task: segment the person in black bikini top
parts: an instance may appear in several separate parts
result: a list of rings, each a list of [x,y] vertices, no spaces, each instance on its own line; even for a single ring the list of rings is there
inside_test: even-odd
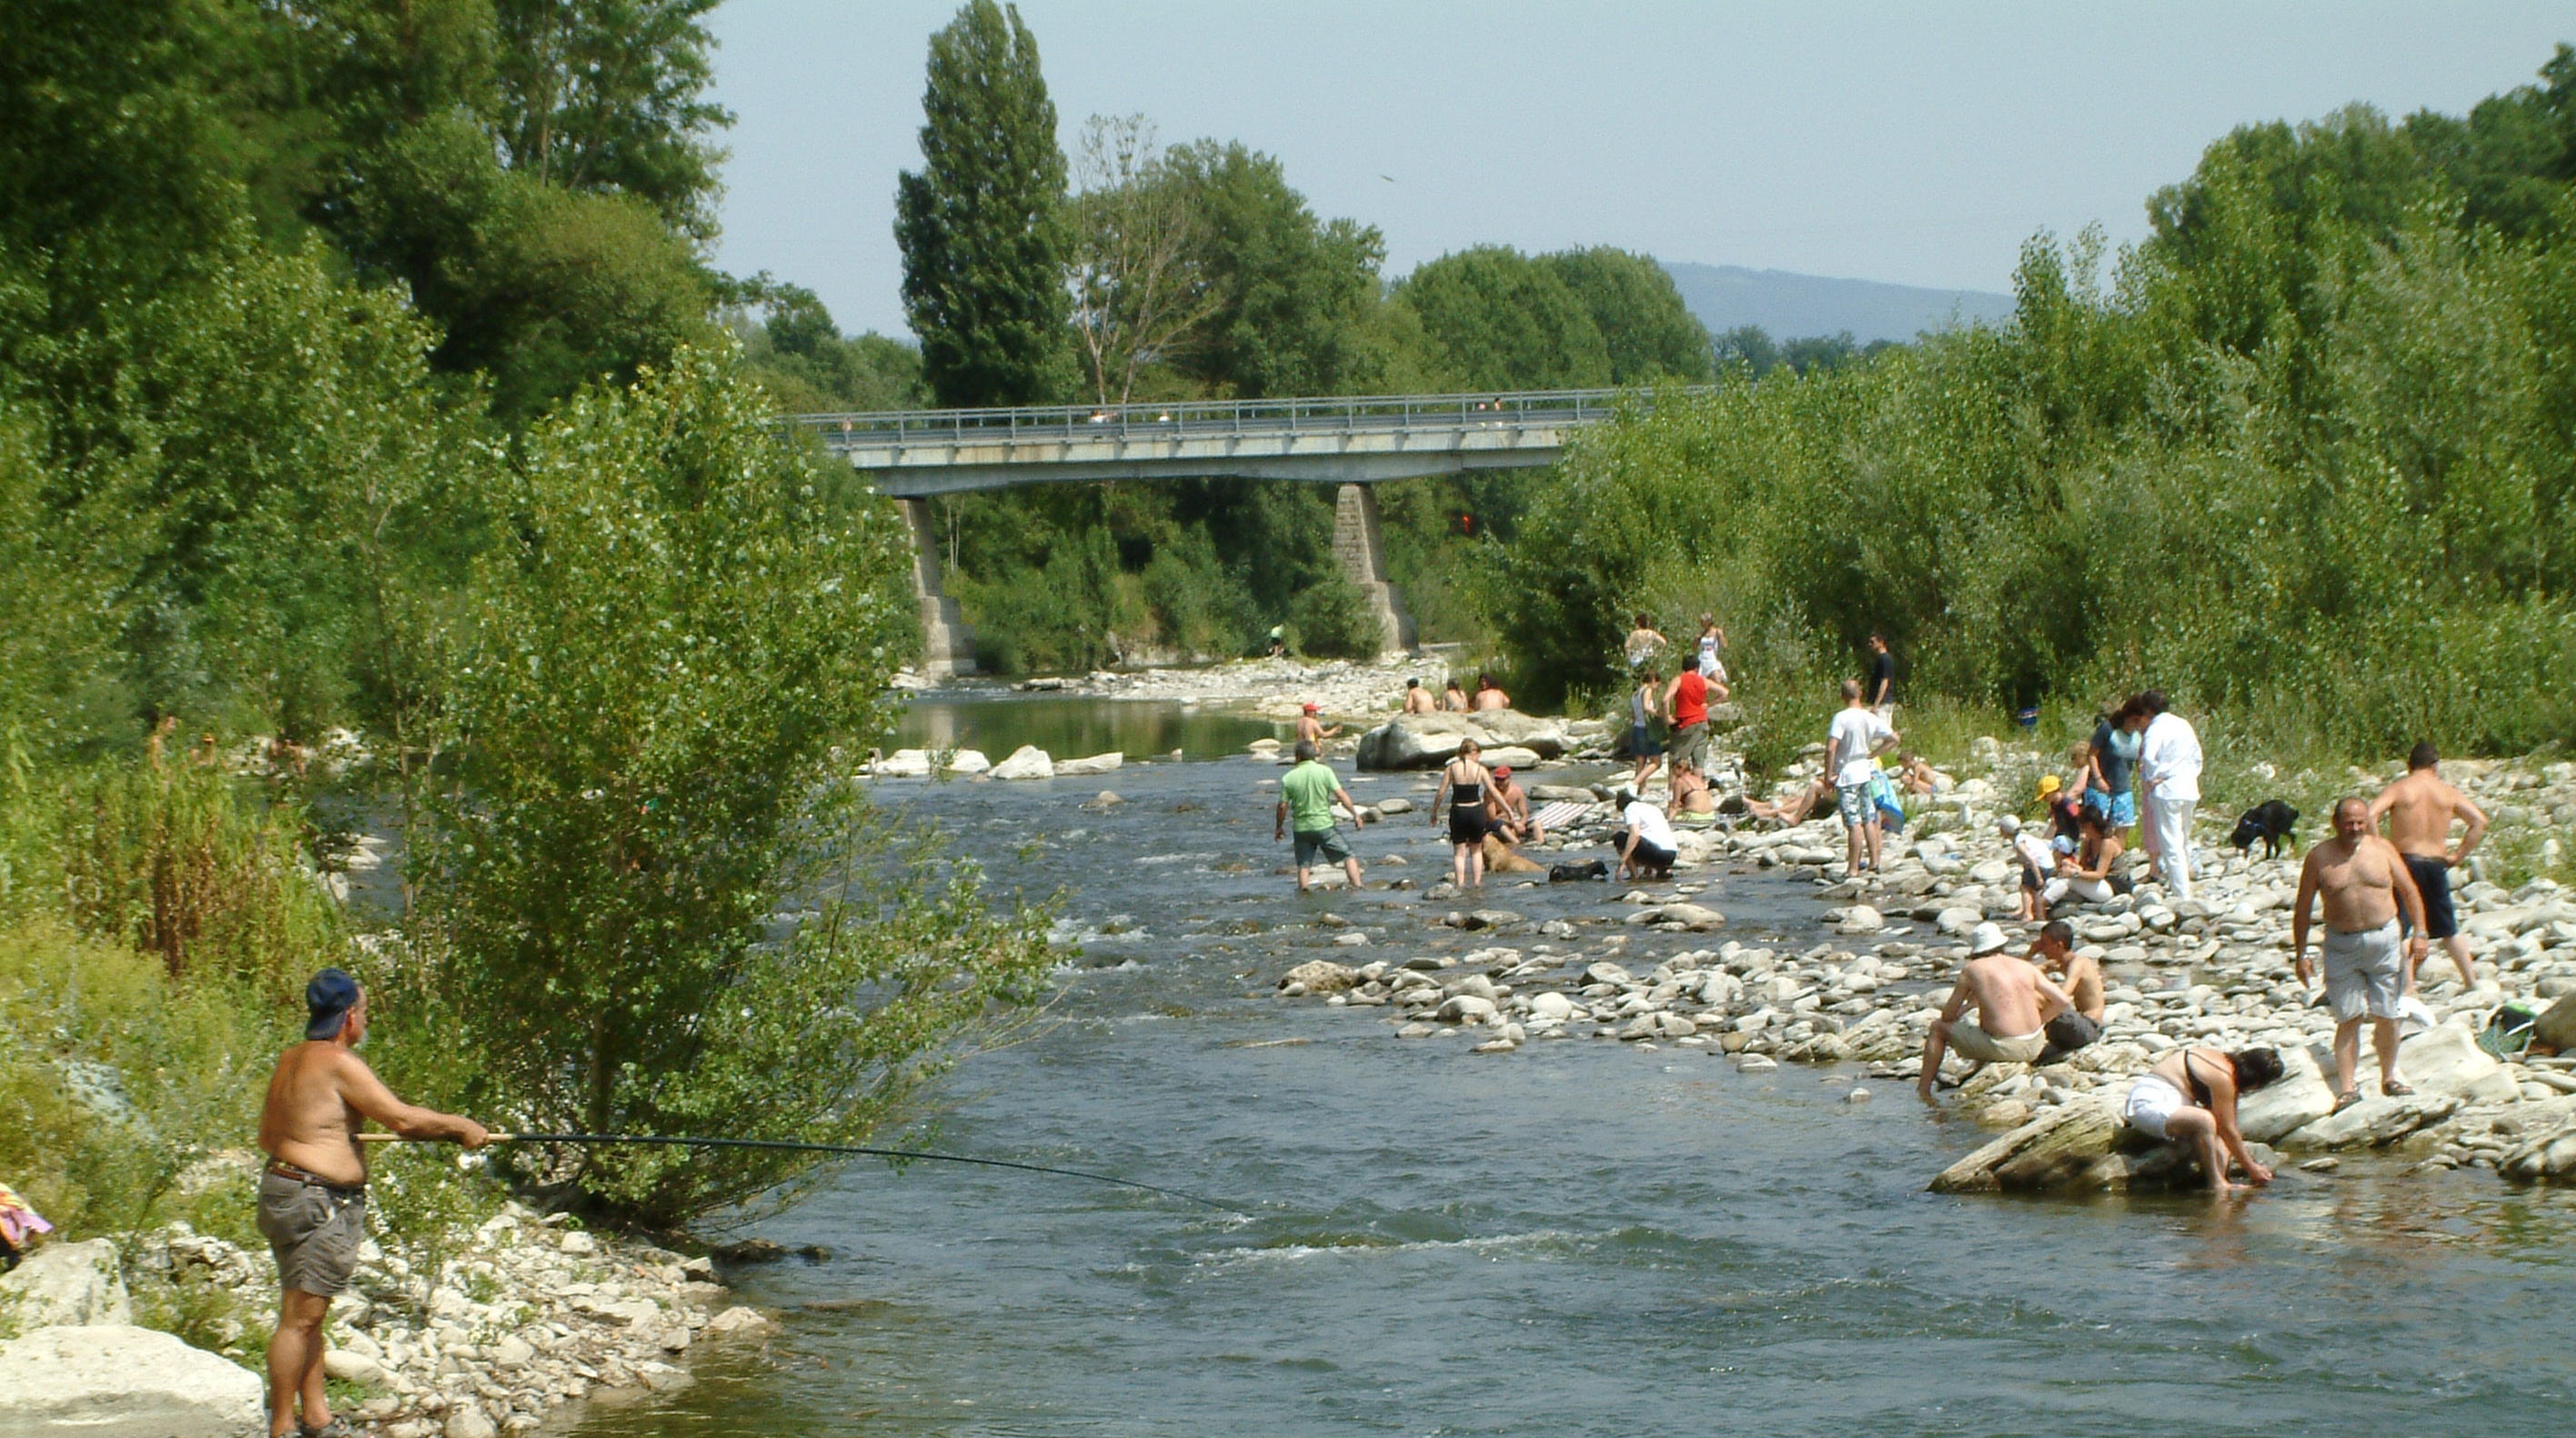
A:
[[[2185,1047],[2171,1054],[2133,1084],[2120,1107],[2123,1121],[2152,1137],[2195,1147],[2212,1192],[2232,1191],[2228,1176],[2231,1157],[2255,1186],[2270,1182],[2271,1172],[2247,1153],[2237,1122],[2237,1100],[2279,1078],[2284,1068],[2276,1050],[2252,1049],[2229,1053]],[[2201,1070],[2223,1065],[2224,1082],[2215,1084],[2203,1078]]]
[[[1491,827],[1485,799],[1491,776],[1479,760],[1480,747],[1473,739],[1463,740],[1456,757],[1444,768],[1442,780],[1431,806],[1431,822],[1435,827],[1440,823],[1442,799],[1448,799],[1449,836],[1453,845],[1453,880],[1459,888],[1480,886],[1483,869],[1481,843]]]

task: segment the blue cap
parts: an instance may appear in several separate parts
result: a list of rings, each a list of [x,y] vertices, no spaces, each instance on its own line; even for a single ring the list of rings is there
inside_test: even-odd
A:
[[[359,1000],[359,984],[350,974],[336,967],[327,967],[319,972],[308,985],[306,993],[309,1015],[306,1033],[308,1040],[326,1041],[334,1038],[340,1033],[347,1014]]]

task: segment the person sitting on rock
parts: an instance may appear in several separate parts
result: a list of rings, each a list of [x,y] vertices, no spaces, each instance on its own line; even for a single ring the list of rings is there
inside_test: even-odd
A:
[[[1533,818],[1526,791],[1513,779],[1513,769],[1506,764],[1492,767],[1493,790],[1489,807],[1492,832],[1509,844],[1544,842],[1544,830]]]
[[[2089,904],[2109,903],[2118,893],[2112,874],[2125,846],[2118,832],[2112,829],[2102,811],[2087,806],[2078,814],[2079,842],[2076,855],[2058,859],[2058,874],[2048,882],[2044,891],[2044,903],[2052,906],[2070,897]]]
[[[2278,1053],[2269,1047],[2233,1052],[2187,1045],[2174,1050],[2132,1085],[2120,1108],[2123,1121],[2151,1138],[2195,1146],[2210,1189],[2221,1194],[2235,1190],[2228,1176],[2231,1155],[2253,1185],[2268,1184],[2273,1174],[2247,1152],[2237,1121],[2238,1099],[2279,1079],[2284,1069]]]
[[[1470,708],[1468,697],[1462,689],[1455,678],[1451,677],[1447,682],[1439,703],[1439,709],[1448,712],[1467,712]]]
[[[1619,879],[1661,880],[1667,878],[1678,857],[1677,841],[1665,811],[1648,802],[1632,788],[1622,787],[1616,794],[1625,827],[1611,836],[1611,844],[1619,856],[1618,875]]]
[[[1695,763],[1685,759],[1677,762],[1670,780],[1670,807],[1673,815],[1707,815],[1716,813],[1717,801],[1713,788]]]
[[[1909,751],[1901,754],[1891,776],[1895,784],[1905,793],[1917,796],[1927,796],[1952,789],[1956,782],[1953,777],[1934,768],[1915,753]]]
[[[2102,973],[2098,961],[2074,950],[2074,930],[2063,920],[2046,923],[2025,957],[2061,986],[2072,1007],[2048,1013],[2043,1026],[2049,1044],[2034,1062],[2034,1067],[2056,1064],[2100,1039],[2106,1006]]]
[[[2058,1009],[2074,1008],[2073,1002],[2030,963],[2005,953],[2008,941],[2001,928],[1991,921],[1978,924],[1971,935],[1970,957],[1926,1039],[1917,1091],[1924,1103],[1936,1103],[1935,1087],[1945,1052],[1953,1051],[1975,1063],[1970,1076],[1995,1062],[2031,1064],[2047,1049],[2043,1007],[2052,996]],[[1977,1011],[1974,1021],[1964,1016],[1972,1003]]]
[[[1480,673],[1476,690],[1468,705],[1469,709],[1477,712],[1510,709],[1510,696],[1487,674]]]
[[[1797,796],[1776,802],[1748,799],[1745,806],[1747,814],[1758,820],[1775,822],[1791,828],[1806,821],[1819,805],[1835,799],[1835,789],[1828,777],[1821,775],[1811,781]]]
[[[1423,687],[1420,679],[1416,677],[1407,679],[1407,686],[1402,705],[1402,712],[1409,715],[1432,713],[1437,706],[1431,693]]]

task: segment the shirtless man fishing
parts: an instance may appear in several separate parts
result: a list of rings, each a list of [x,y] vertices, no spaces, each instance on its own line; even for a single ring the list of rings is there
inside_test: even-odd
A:
[[[2045,1025],[2049,1016],[2074,1009],[2073,1001],[2028,960],[2006,952],[2008,941],[1999,926],[1989,921],[1978,925],[1971,938],[1969,959],[1926,1039],[1917,1095],[1926,1103],[1936,1103],[1935,1088],[1945,1051],[1953,1051],[1982,1067],[1997,1062],[2032,1064],[2049,1048]],[[1977,1012],[1974,1021],[1963,1016],[1972,1002]]]
[[[2409,756],[2409,774],[2383,790],[2368,808],[2374,830],[2385,816],[2388,839],[2401,854],[2421,899],[2425,922],[2423,933],[2442,942],[2458,972],[2463,989],[2475,988],[2476,979],[2467,939],[2459,931],[2451,893],[2450,871],[2462,865],[2481,841],[2488,826],[2488,816],[2461,791],[2441,778],[2436,747],[2429,742],[2417,744]],[[2455,819],[2466,826],[2456,851],[2450,847],[2450,830]],[[2414,992],[2419,976],[2412,961],[2406,969],[2405,991]]]
[[[365,1232],[366,1158],[356,1136],[369,1118],[408,1140],[455,1140],[468,1149],[483,1147],[489,1134],[479,1122],[404,1103],[354,1053],[369,1023],[366,995],[354,979],[339,968],[325,968],[309,984],[307,1039],[284,1052],[271,1075],[257,1141],[269,1158],[258,1189],[258,1226],[271,1245],[283,1290],[280,1317],[268,1351],[270,1438],[301,1432],[309,1438],[345,1438],[350,1430],[330,1418],[325,1390],[323,1326],[332,1300],[349,1282]]]
[[[2323,940],[2325,995],[2335,1018],[2336,1112],[2361,1101],[2355,1082],[2360,1025],[2365,1016],[2372,1020],[2383,1094],[2394,1097],[2414,1092],[2398,1076],[2399,1018],[2405,978],[2426,951],[2423,904],[2400,850],[2371,831],[2369,803],[2359,797],[2339,800],[2333,814],[2334,837],[2312,848],[2303,865],[2291,923],[2296,976],[2304,987],[2312,978],[2308,949],[2311,904],[2321,898],[2326,931]],[[2407,957],[2401,962],[2400,911],[2414,928],[2413,938],[2402,941]]]

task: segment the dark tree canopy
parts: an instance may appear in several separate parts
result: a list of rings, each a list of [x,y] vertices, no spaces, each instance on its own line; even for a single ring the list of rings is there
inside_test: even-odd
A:
[[[1704,382],[1713,377],[1710,338],[1705,327],[1688,309],[1667,271],[1650,257],[1606,246],[1548,254],[1539,258],[1587,308],[1608,350],[1611,383],[1623,385],[1665,381]]]
[[[1472,391],[1600,387],[1613,382],[1609,348],[1587,305],[1552,267],[1506,247],[1483,246],[1448,255],[1420,266],[1396,288],[1396,300],[1417,314],[1437,365],[1455,386]]]
[[[921,142],[923,169],[899,176],[895,233],[904,257],[903,295],[908,321],[921,341],[924,379],[937,402],[951,407],[1046,402],[1068,389],[1072,377],[1064,271],[1067,249],[1060,212],[1067,188],[1067,165],[1056,138],[1057,112],[1046,91],[1035,40],[1013,7],[972,0],[931,40]]]

